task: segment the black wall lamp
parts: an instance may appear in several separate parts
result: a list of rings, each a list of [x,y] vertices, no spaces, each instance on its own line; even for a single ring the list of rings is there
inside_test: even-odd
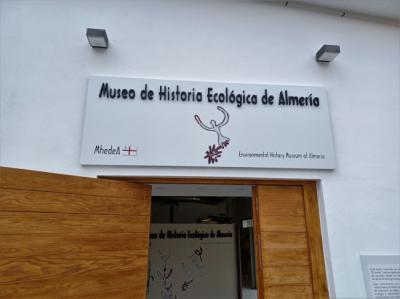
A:
[[[89,43],[91,47],[96,48],[100,48],[107,49],[108,47],[108,39],[106,31],[107,30],[101,29],[87,28],[86,35]]]
[[[331,62],[340,52],[340,46],[336,45],[323,45],[318,51],[316,54],[316,60],[319,62]]]

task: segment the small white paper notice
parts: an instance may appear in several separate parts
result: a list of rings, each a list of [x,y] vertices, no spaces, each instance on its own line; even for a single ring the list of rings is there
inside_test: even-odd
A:
[[[400,299],[400,255],[384,255],[380,256],[364,255],[361,258],[365,284],[368,298],[393,299]]]

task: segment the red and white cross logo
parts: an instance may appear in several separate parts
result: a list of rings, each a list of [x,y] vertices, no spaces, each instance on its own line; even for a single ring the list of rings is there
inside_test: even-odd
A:
[[[137,147],[129,146],[127,147],[123,147],[125,148],[121,151],[123,151],[125,156],[136,156],[137,154]]]

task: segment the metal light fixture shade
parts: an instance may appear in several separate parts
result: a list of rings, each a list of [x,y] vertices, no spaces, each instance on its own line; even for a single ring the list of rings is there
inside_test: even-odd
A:
[[[316,60],[319,62],[331,62],[340,52],[340,46],[338,45],[323,45],[318,51],[316,54]]]
[[[106,31],[107,30],[101,29],[87,28],[86,35],[89,43],[91,47],[96,48],[101,48],[105,49],[108,48],[108,39]]]

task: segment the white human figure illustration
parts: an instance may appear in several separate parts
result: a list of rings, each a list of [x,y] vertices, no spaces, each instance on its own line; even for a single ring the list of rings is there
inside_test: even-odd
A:
[[[215,120],[211,120],[210,123],[211,127],[207,126],[203,123],[198,115],[194,116],[196,121],[199,125],[199,126],[205,130],[209,131],[213,131],[217,134],[218,138],[218,144],[222,147],[226,147],[230,140],[229,138],[222,135],[221,131],[221,127],[222,127],[228,123],[229,119],[229,115],[227,111],[223,108],[221,106],[217,106],[217,109],[223,113],[224,117],[222,121],[218,124],[217,124]]]

